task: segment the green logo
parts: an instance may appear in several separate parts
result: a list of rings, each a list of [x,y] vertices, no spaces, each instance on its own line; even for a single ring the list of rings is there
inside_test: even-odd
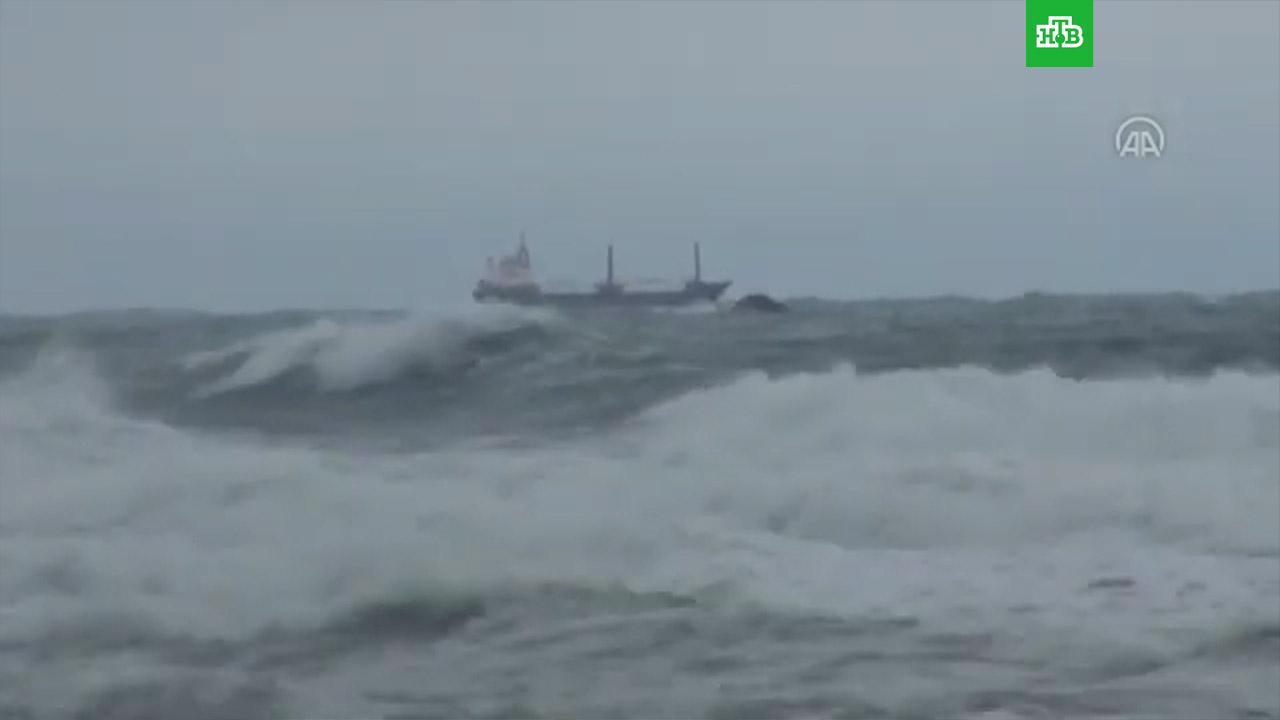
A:
[[[1026,67],[1093,67],[1093,0],[1026,0]]]

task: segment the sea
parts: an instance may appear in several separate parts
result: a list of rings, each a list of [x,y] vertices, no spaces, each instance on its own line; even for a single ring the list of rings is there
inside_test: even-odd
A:
[[[0,719],[88,718],[94,720],[312,718],[874,718],[994,720],[1280,718],[1280,291],[1239,294],[1026,295],[1000,300],[955,297],[850,301],[792,298],[788,314],[735,313],[724,308],[581,310],[455,304],[394,311],[296,310],[251,314],[146,309],[0,317]]]

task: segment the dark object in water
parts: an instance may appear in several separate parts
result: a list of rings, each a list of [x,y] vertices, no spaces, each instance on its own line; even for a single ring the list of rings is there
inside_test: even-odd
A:
[[[1087,590],[1121,589],[1128,589],[1134,587],[1138,582],[1131,577],[1116,576],[1118,577],[1104,577],[1093,580],[1086,587]]]
[[[755,293],[746,295],[738,300],[733,306],[733,310],[738,311],[753,311],[775,313],[787,312],[789,309],[786,305],[764,294]]]

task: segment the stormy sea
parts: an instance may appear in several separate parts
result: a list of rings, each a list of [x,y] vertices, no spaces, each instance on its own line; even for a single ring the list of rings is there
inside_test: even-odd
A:
[[[58,316],[0,316],[0,717],[8,719],[287,718],[1250,718],[1280,718],[1280,291],[1211,297],[1182,294],[855,301],[791,300],[788,314],[733,313],[723,309],[578,311],[471,305],[404,311],[288,311],[245,315],[159,310],[89,312]]]

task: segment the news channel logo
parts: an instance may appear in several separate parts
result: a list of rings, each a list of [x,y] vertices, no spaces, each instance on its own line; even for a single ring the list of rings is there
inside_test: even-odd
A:
[[[1026,67],[1092,67],[1094,63],[1093,52],[1094,29],[1093,22],[1093,0],[1026,0]]]

